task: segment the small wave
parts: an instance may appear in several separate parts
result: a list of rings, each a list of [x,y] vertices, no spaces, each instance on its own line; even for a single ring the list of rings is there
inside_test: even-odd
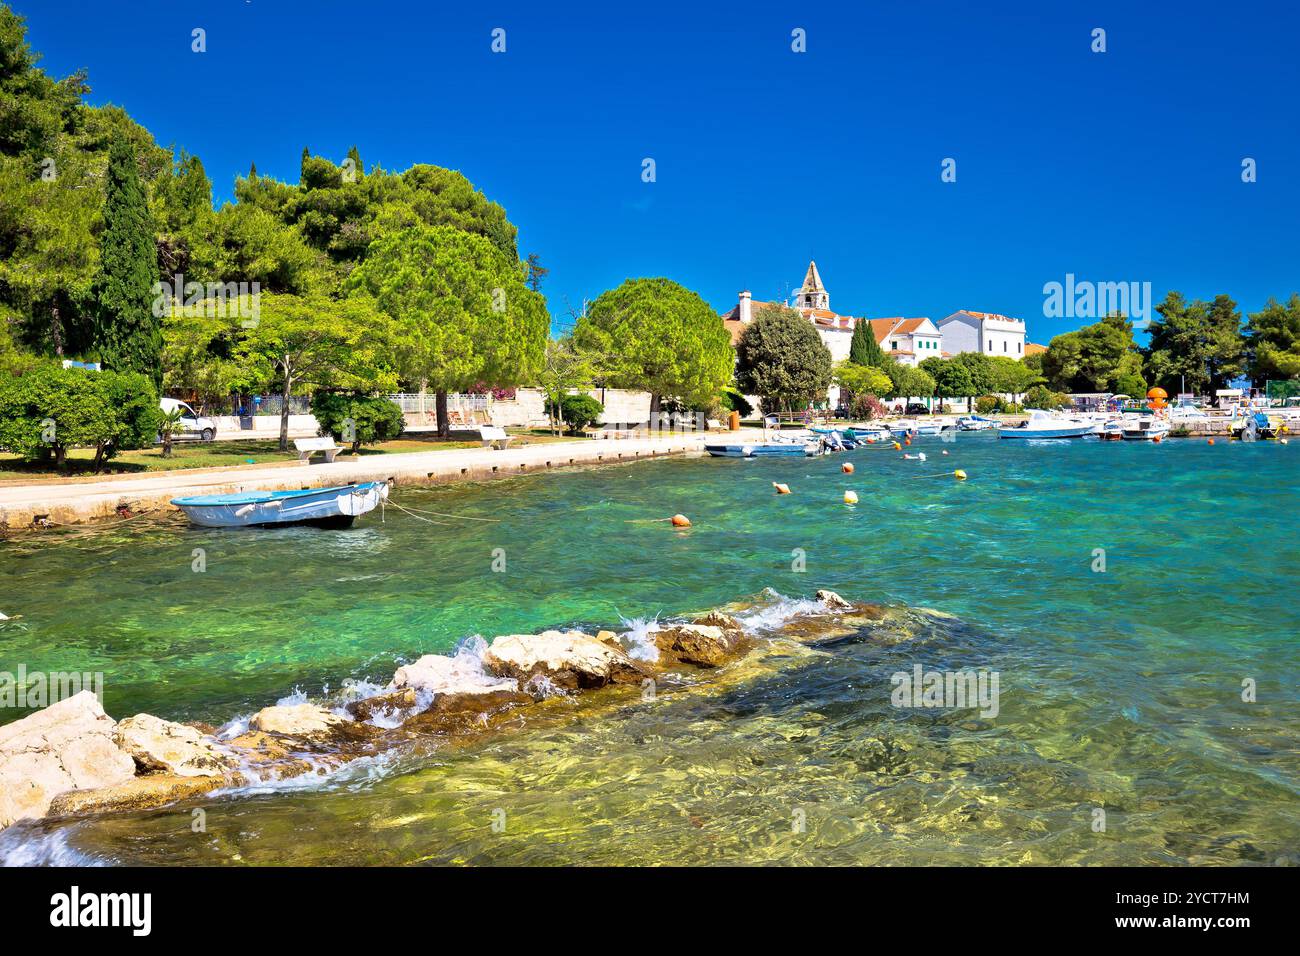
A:
[[[279,779],[265,778],[238,786],[218,789],[211,792],[211,796],[251,796],[277,793],[343,789],[352,790],[362,789],[400,769],[402,754],[398,748],[363,757],[330,767],[327,762],[308,757],[303,757],[315,768],[304,773]],[[242,771],[251,775],[257,768],[243,767]]]
[[[620,618],[627,631],[620,638],[629,656],[642,661],[655,662],[659,661],[659,650],[653,633],[661,629],[657,618],[623,618],[620,614]]]
[[[17,823],[0,832],[0,867],[31,867],[35,866],[72,867],[107,866],[111,861],[76,849],[70,844],[68,828],[46,833],[34,832],[22,823]]]
[[[761,595],[769,602],[740,612],[734,616],[749,633],[776,631],[789,621],[798,616],[826,612],[826,605],[814,599],[789,598],[770,588],[765,588]]]

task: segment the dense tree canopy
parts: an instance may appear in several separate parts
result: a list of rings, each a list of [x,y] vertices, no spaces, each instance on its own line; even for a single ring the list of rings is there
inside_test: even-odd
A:
[[[1263,310],[1250,314],[1247,326],[1247,352],[1250,375],[1260,382],[1271,379],[1288,379],[1300,377],[1300,295],[1293,293],[1284,305],[1271,297]]]
[[[1234,301],[1226,295],[1219,295],[1210,303],[1198,299],[1188,303],[1180,293],[1171,291],[1156,309],[1161,318],[1151,323],[1146,367],[1150,378],[1170,392],[1186,389],[1203,393],[1222,387],[1245,370],[1245,352],[1241,329],[1241,316]]]
[[[742,334],[736,348],[737,361],[736,372],[737,385],[744,393],[761,396],[765,412],[801,410],[810,403],[824,398],[832,377],[832,359],[816,328],[796,311],[782,305],[769,305],[760,309]]]
[[[577,346],[600,357],[602,379],[611,387],[649,390],[651,394],[651,413],[658,413],[662,397],[676,397],[688,403],[708,403],[731,378],[733,358],[729,335],[711,307],[699,295],[666,278],[629,279],[616,288],[602,293],[579,319],[573,332]]]
[[[378,238],[368,249],[365,261],[350,275],[346,286],[353,295],[368,296],[397,323],[396,359],[404,378],[431,386],[438,395],[440,432],[447,435],[446,394],[479,386],[512,386],[536,376],[542,367],[550,321],[542,295],[525,287],[523,270],[486,238],[448,226],[418,225]]]
[[[1111,315],[1092,325],[1054,337],[1042,361],[1043,374],[1054,388],[1068,392],[1111,392],[1122,375],[1138,373],[1141,368],[1141,356],[1133,337],[1132,325],[1125,316]]]

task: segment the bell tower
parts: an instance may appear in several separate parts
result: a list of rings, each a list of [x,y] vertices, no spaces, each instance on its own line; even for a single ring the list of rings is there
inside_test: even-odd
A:
[[[796,307],[826,310],[829,311],[829,294],[823,285],[814,260],[810,262],[802,287],[797,294]]]

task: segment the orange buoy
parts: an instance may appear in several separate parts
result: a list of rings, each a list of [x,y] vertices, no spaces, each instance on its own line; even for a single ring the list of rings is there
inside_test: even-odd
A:
[[[773,482],[773,487],[775,488],[778,495],[790,494],[791,491],[787,484]]]
[[[907,438],[906,438],[904,443],[909,446],[912,444],[911,438],[909,437]]]
[[[848,462],[842,463],[842,472],[848,474],[852,474],[854,471],[854,465]]]
[[[902,446],[899,442],[895,441],[892,443],[894,450],[901,450]]]
[[[671,522],[674,527],[691,527],[691,522],[687,517],[679,513],[671,517]]]
[[[1209,438],[1208,440],[1207,438],[1207,444],[1210,445],[1214,445],[1215,443],[1214,439],[1213,438]]]

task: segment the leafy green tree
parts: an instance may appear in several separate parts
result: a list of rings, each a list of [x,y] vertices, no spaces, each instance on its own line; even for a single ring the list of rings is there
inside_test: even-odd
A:
[[[985,356],[988,360],[988,387],[980,391],[1010,394],[1013,404],[1029,387],[1044,382],[1040,372],[1024,360],[1020,360],[1005,356]]]
[[[377,239],[346,283],[352,294],[369,295],[397,323],[397,362],[404,377],[436,390],[439,435],[449,437],[448,393],[476,386],[507,387],[535,378],[543,364],[549,324],[544,297],[526,288],[521,270],[485,238],[447,226],[432,227],[420,225]]]
[[[983,389],[977,387],[969,368],[966,364],[953,359],[945,359],[937,357],[924,359],[919,365],[920,369],[930,376],[934,382],[934,395],[940,398],[968,398],[980,393]]]
[[[923,369],[896,362],[888,371],[892,386],[888,394],[881,396],[890,399],[928,398],[933,395],[936,387],[934,379]]]
[[[868,366],[882,369],[888,359],[876,339],[871,322],[865,318],[861,318],[855,323],[850,344],[849,361],[859,366]]]
[[[746,393],[762,397],[764,411],[769,413],[802,409],[812,402],[824,398],[833,374],[831,354],[813,325],[794,310],[781,305],[769,305],[761,308],[743,332],[736,347],[736,378],[738,387]]]
[[[1209,303],[1199,299],[1188,303],[1180,293],[1171,290],[1156,310],[1162,318],[1150,324],[1150,340],[1146,353],[1146,370],[1149,379],[1171,392],[1182,390],[1183,385],[1199,394],[1222,386],[1245,370],[1245,342],[1242,335],[1240,314],[1231,298],[1221,294]]]
[[[1248,370],[1252,379],[1261,384],[1270,379],[1289,379],[1300,376],[1300,294],[1293,293],[1284,305],[1271,297],[1261,311],[1250,314],[1246,329],[1247,339]]]
[[[559,434],[563,421],[560,414],[562,398],[571,391],[591,385],[596,377],[595,357],[577,348],[572,335],[547,340],[542,367],[535,380],[543,395],[553,434]]]
[[[1111,390],[1121,374],[1137,371],[1140,367],[1140,355],[1133,337],[1131,323],[1123,315],[1110,315],[1095,323],[1078,330],[1053,337],[1042,360],[1043,374],[1053,388],[1070,392],[1103,392]]]
[[[536,253],[530,253],[526,259],[527,274],[526,283],[533,292],[540,292],[541,283],[550,270],[541,265],[540,256]]]
[[[311,409],[320,426],[321,434],[331,434],[336,441],[350,442],[352,454],[358,453],[361,445],[392,440],[400,436],[405,428],[405,420],[400,407],[392,400],[383,396],[371,396],[352,393],[317,391],[311,398]]]
[[[647,390],[651,395],[651,415],[658,415],[663,396],[675,396],[689,404],[706,403],[731,379],[734,358],[729,335],[711,307],[697,294],[666,278],[631,279],[599,296],[575,325],[574,338],[578,347],[601,357],[601,377],[610,387]]]
[[[255,326],[241,329],[234,355],[264,381],[275,385],[283,398],[279,442],[280,451],[288,450],[289,398],[321,387],[371,392],[393,390],[397,380],[388,357],[396,334],[390,323],[371,301],[363,297],[340,301],[263,293],[260,302],[260,316]]]
[[[56,467],[64,468],[70,448],[85,447],[95,448],[94,468],[97,473],[105,461],[121,450],[143,447],[153,440],[161,416],[157,394],[150,379],[138,373],[100,372],[46,365],[22,375],[0,380],[0,447],[32,461],[52,454]]]
[[[871,395],[880,396],[889,392],[892,384],[888,375],[878,367],[859,364],[851,360],[836,365],[834,372],[834,380],[850,398],[862,395]]]
[[[1038,385],[1029,389],[1025,396],[1025,406],[1031,408],[1050,410],[1062,408],[1069,406],[1071,401],[1068,395],[1053,391],[1045,386]]]
[[[96,286],[95,347],[108,370],[133,371],[150,376],[158,389],[162,380],[161,353],[161,314],[155,314],[153,287],[159,276],[153,226],[144,186],[139,177],[134,148],[125,137],[118,137],[112,142],[105,190],[104,229],[100,242],[100,274]]]
[[[589,426],[597,421],[604,410],[602,404],[592,396],[584,394],[565,394],[556,401],[547,399],[547,412],[553,419],[558,418],[568,425],[571,434],[579,435]]]

